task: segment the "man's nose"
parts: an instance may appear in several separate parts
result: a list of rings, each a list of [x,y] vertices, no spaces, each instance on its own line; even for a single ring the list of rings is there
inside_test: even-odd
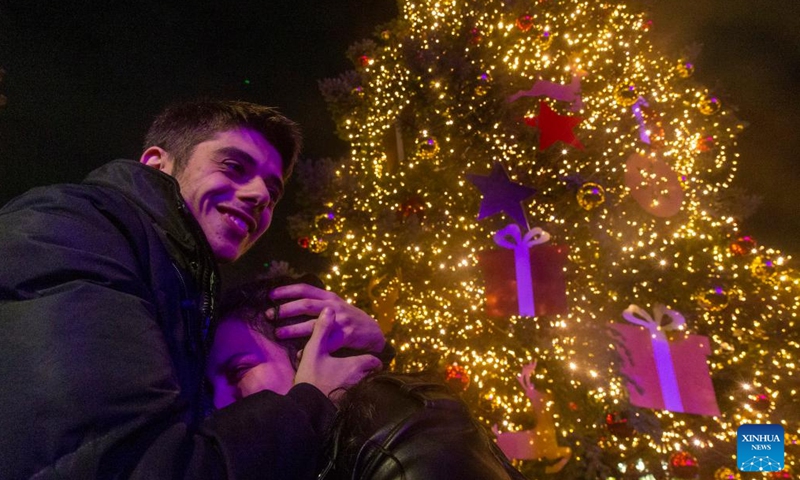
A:
[[[254,177],[242,186],[238,191],[238,195],[240,199],[261,208],[265,207],[271,201],[269,190],[262,178]]]

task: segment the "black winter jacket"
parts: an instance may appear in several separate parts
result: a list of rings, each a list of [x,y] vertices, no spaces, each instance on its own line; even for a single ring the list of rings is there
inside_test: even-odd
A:
[[[142,164],[119,159],[91,173],[82,184],[37,188],[15,199],[0,211],[0,479],[34,478],[230,478],[291,479],[312,478],[323,431],[336,409],[320,391],[309,385],[297,385],[284,397],[265,390],[206,417],[203,386],[204,338],[214,307],[218,274],[207,242],[198,224],[187,210],[174,179]]]

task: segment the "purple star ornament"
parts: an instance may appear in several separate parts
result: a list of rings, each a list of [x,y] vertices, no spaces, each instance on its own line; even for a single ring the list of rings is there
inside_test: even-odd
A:
[[[472,174],[466,174],[467,179],[477,187],[483,195],[478,216],[478,220],[503,212],[510,216],[515,222],[527,230],[529,226],[521,202],[533,196],[537,191],[536,189],[512,182],[504,168],[499,162],[494,162],[491,173],[487,176]]]

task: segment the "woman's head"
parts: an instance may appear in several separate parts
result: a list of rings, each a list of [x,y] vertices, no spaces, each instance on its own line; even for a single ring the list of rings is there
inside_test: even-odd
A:
[[[269,294],[276,287],[297,283],[307,283],[323,288],[320,280],[313,276],[308,275],[298,278],[286,276],[258,280],[244,284],[225,293],[221,304],[219,321],[212,325],[212,342],[205,372],[213,391],[213,403],[216,408],[222,408],[246,396],[264,390],[270,390],[283,395],[292,387],[297,366],[297,353],[304,345],[307,339],[278,340],[274,332],[276,327],[302,322],[312,318],[303,316],[271,321],[267,320],[267,312],[271,310],[277,313],[279,303],[271,299]]]

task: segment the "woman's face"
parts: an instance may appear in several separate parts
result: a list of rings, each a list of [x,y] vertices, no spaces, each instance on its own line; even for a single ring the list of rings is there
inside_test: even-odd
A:
[[[244,397],[263,390],[269,390],[282,395],[287,393],[293,384],[295,373],[286,351],[273,341],[266,339],[263,335],[249,327],[247,323],[235,317],[229,317],[218,326],[209,356],[206,374],[213,388],[213,403],[216,408],[222,408]]]

